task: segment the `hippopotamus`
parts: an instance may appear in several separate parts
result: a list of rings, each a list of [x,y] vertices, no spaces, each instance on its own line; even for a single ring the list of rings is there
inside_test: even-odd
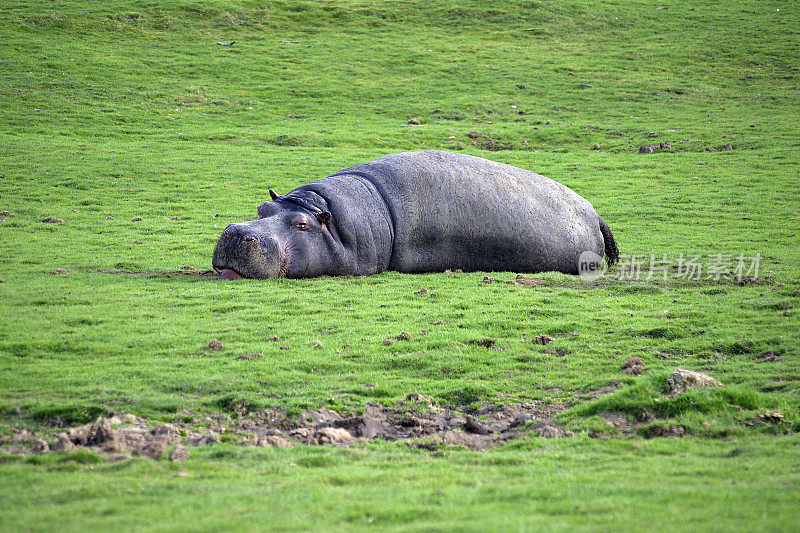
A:
[[[392,154],[338,171],[332,175],[297,188],[282,196],[270,189],[271,200],[257,206],[258,219],[226,226],[213,253],[213,267],[224,279],[371,275],[389,270],[410,273],[441,272],[446,270],[534,272],[555,271],[577,275],[581,253],[592,252],[612,265],[618,258],[618,249],[610,229],[588,201],[560,183],[530,171],[469,155],[439,151],[418,151]]]

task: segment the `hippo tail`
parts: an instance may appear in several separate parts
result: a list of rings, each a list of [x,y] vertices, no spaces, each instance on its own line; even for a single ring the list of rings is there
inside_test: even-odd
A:
[[[605,254],[607,265],[610,267],[614,265],[619,259],[619,250],[610,228],[600,216],[599,221],[600,230],[603,236],[605,248]]]

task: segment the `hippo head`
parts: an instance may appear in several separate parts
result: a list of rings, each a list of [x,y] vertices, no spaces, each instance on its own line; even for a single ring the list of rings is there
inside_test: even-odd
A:
[[[215,249],[212,262],[214,270],[220,273],[222,279],[253,278],[259,279],[283,277],[297,278],[318,276],[330,272],[332,257],[336,257],[336,243],[331,234],[329,222],[331,217],[330,212],[320,209],[299,196],[280,196],[270,189],[272,201],[266,202],[258,207],[259,219],[247,222],[231,224],[225,228]]]

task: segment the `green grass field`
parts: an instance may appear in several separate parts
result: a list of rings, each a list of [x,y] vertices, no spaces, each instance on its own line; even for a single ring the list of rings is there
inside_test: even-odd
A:
[[[475,413],[481,406],[535,403],[575,436],[550,440],[531,433],[485,452],[435,442],[425,450],[379,439],[345,448],[300,445],[284,449],[247,446],[234,435],[213,446],[191,447],[188,461],[177,463],[138,458],[106,463],[106,455],[87,451],[25,456],[0,445],[0,529],[5,531],[100,530],[552,530],[796,530],[800,517],[800,247],[800,14],[795,4],[751,1],[659,4],[629,0],[615,2],[274,0],[7,1],[0,8],[0,212],[0,350],[0,437],[9,440],[23,428],[52,440],[57,432],[117,412],[200,429],[209,416],[233,425],[279,407],[295,418],[309,408],[358,413],[375,403],[390,407],[417,392],[444,409]],[[620,267],[592,285],[559,273],[535,274],[540,286],[509,285],[516,273],[466,273],[225,282],[196,274],[210,267],[213,246],[227,223],[253,219],[269,188],[282,193],[348,166],[394,152],[424,149],[459,151],[526,168],[562,182],[589,200],[611,227],[625,257]],[[666,378],[676,367],[705,372],[725,385],[667,396]],[[715,260],[733,274],[739,257],[759,256],[759,281],[714,275]],[[674,267],[695,254],[704,270],[698,280],[680,277]],[[637,356],[645,365],[642,375],[623,374],[622,364]],[[673,149],[640,155],[638,146],[666,140]],[[626,267],[643,258],[642,275],[633,280]],[[555,339],[546,346],[529,342],[539,334]],[[646,273],[658,265],[668,268],[666,277]],[[209,350],[210,339],[222,341],[223,350]],[[410,338],[384,345],[406,331]]]

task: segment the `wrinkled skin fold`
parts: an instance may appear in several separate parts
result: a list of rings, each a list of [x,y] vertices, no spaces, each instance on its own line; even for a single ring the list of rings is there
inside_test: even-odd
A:
[[[578,274],[578,258],[582,252],[591,251],[613,263],[619,254],[611,231],[589,202],[564,185],[530,171],[468,155],[434,151],[397,153],[341,170],[326,178],[301,186],[282,197],[270,190],[272,199],[257,207],[259,219],[229,225],[222,233],[212,259],[214,269],[225,279],[290,277],[295,278],[329,275],[367,275],[389,270],[410,273],[435,272],[458,268],[467,271],[560,272]]]

